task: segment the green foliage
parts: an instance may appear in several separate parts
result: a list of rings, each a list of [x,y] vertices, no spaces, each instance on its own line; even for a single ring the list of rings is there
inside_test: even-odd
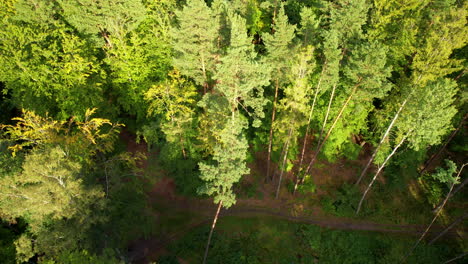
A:
[[[456,112],[456,108],[452,105],[454,100],[453,96],[455,95],[457,86],[455,82],[448,79],[440,79],[436,81],[428,83],[425,87],[415,88],[418,96],[409,102],[401,114],[400,120],[396,125],[399,135],[409,134],[408,140],[411,147],[417,150],[426,146],[440,143],[441,137],[447,133],[450,127],[452,119]]]
[[[388,222],[418,222],[429,214],[429,205],[418,195],[424,192],[431,205],[439,203],[449,184],[454,183],[455,164],[450,162],[435,172],[418,177],[422,192],[414,182],[428,147],[439,144],[452,128],[454,117],[460,119],[466,111],[463,69],[466,65],[467,1],[395,0],[290,0],[209,0],[126,0],[97,1],[93,0],[0,0],[0,119],[23,113],[0,127],[0,217],[9,223],[0,226],[0,262],[89,263],[117,263],[123,259],[129,242],[148,237],[157,231],[148,205],[147,186],[160,169],[175,180],[177,193],[211,195],[227,208],[236,203],[235,193],[253,198],[259,187],[257,181],[239,181],[251,168],[260,169],[268,136],[267,129],[272,128],[274,133],[271,157],[282,171],[294,173],[306,124],[309,137],[316,140],[323,127],[327,137],[318,157],[333,161],[340,157],[357,160],[361,147],[351,139],[364,138],[367,144],[375,144],[403,102],[407,102],[373,162],[380,165],[401,139],[406,140],[394,157],[372,196],[386,202],[370,201],[365,216]],[[408,246],[408,241],[351,232],[327,231],[305,226],[293,231],[271,220],[255,230],[239,221],[215,236],[209,261],[215,263],[396,263]],[[120,126],[107,118],[125,123],[148,143],[159,170],[150,164],[144,174],[136,168],[141,157],[114,147]],[[321,201],[324,211],[340,216],[353,216],[359,193],[356,187],[345,185],[337,190],[330,188]],[[176,251],[193,257],[190,262],[199,263],[206,236],[205,228],[196,235],[190,234]],[[420,247],[409,262],[440,262],[453,252],[437,245]],[[448,146],[454,159],[466,149],[463,133],[455,137]],[[307,175],[298,192],[313,194],[318,187]],[[295,184],[288,173],[285,180],[291,190]],[[15,222],[25,222],[26,227],[17,229]],[[274,113],[274,122],[262,119]],[[97,107],[102,118],[93,117]],[[308,148],[318,143],[306,141]],[[244,229],[233,232],[238,225]],[[178,262],[171,258],[161,261]],[[397,206],[402,214],[394,213]]]
[[[112,251],[107,250],[102,256],[91,254],[85,250],[81,251],[63,252],[53,260],[47,260],[40,263],[47,264],[74,264],[78,263],[87,264],[123,264],[123,261],[117,259]]]
[[[176,68],[180,69],[181,73],[194,79],[197,84],[206,86],[210,82],[214,69],[216,46],[216,40],[218,36],[218,26],[212,24],[214,17],[213,11],[209,8],[203,0],[191,0],[180,10],[176,11],[176,15],[178,22],[178,26],[171,29],[171,34],[173,41],[173,46],[175,54],[174,65]]]
[[[34,256],[33,246],[32,243],[31,239],[24,234],[23,234],[15,241],[16,255],[17,264],[18,263],[27,262],[30,258]]]
[[[69,218],[79,212],[81,204],[87,206],[88,203],[93,203],[103,196],[102,192],[98,189],[85,189],[82,185],[82,180],[78,177],[81,167],[77,162],[73,162],[63,149],[57,147],[42,151],[35,151],[27,156],[22,167],[23,171],[19,174],[9,177],[2,178],[2,187],[0,205],[3,211],[8,214],[10,218],[22,217],[26,217],[29,221],[32,228],[37,228],[48,216],[52,219]],[[21,207],[16,205],[22,203]]]
[[[274,34],[264,34],[263,39],[268,53],[267,56],[267,60],[271,65],[272,69],[273,79],[277,79],[278,81],[283,82],[285,73],[287,73],[287,68],[289,67],[288,62],[291,52],[293,44],[293,40],[295,36],[296,26],[289,24],[288,19],[284,11],[284,8],[281,4],[276,18],[274,22],[273,29]]]
[[[466,26],[467,4],[465,1],[460,8],[453,2],[448,2],[444,8],[436,6],[436,1],[429,3],[424,11],[426,19],[421,27],[422,30],[417,52],[414,56],[412,63],[414,81],[418,84],[425,84],[428,82],[433,82],[447,75],[460,69],[462,61],[450,57],[453,51],[466,45],[467,41],[466,37],[468,29]]]
[[[0,36],[2,40],[0,47],[0,80],[5,81],[8,94],[12,95],[12,100],[18,108],[24,107],[42,114],[50,112],[62,119],[67,118],[71,115],[84,116],[86,109],[94,107],[103,103],[103,92],[101,86],[101,80],[104,76],[93,50],[89,47],[87,43],[69,30],[65,23],[52,18],[55,12],[47,9],[53,9],[54,4],[47,1],[39,1],[40,4],[33,6],[32,1],[21,0],[17,3],[15,16],[9,17],[0,22],[2,29]]]
[[[176,187],[176,191],[181,194],[187,196],[196,196],[198,188],[203,184],[200,178],[199,179],[200,172],[198,169],[198,165],[199,159],[196,155],[192,154],[185,158],[183,156],[178,145],[170,144],[170,143],[162,146],[159,155],[158,162],[171,178],[175,180]]]
[[[97,38],[99,34],[105,39],[107,45],[112,45],[107,36],[107,34],[117,37],[123,37],[128,32],[136,28],[143,19],[145,14],[145,10],[141,0],[135,0],[123,1],[115,0],[98,2],[89,0],[84,1],[80,0],[65,1],[59,0],[58,4],[63,11],[63,15],[67,22],[71,24],[79,33],[91,35],[93,38]]]
[[[12,119],[18,122],[14,125],[0,125],[0,129],[3,130],[9,141],[14,142],[14,145],[8,147],[12,152],[13,156],[24,148],[31,147],[46,148],[52,146],[60,145],[67,155],[72,155],[74,159],[82,160],[99,152],[110,152],[113,148],[113,143],[122,124],[112,124],[108,119],[98,118],[90,118],[95,113],[96,109],[87,109],[84,117],[84,121],[78,121],[73,118],[68,121],[57,121],[47,116],[43,117],[34,113],[35,112],[25,110],[22,118],[18,117]]]
[[[453,161],[449,160],[445,160],[445,163],[447,168],[446,169],[438,167],[435,173],[431,174],[431,176],[433,179],[438,181],[442,183],[447,183],[449,186],[453,183],[458,183],[458,179],[457,179],[452,175],[457,171],[457,167],[456,165]]]
[[[104,46],[104,50],[107,56],[104,60],[110,71],[108,78],[111,83],[113,94],[116,100],[126,113],[136,116],[138,123],[145,123],[145,119],[148,106],[144,99],[144,95],[155,83],[165,79],[172,65],[169,29],[172,12],[175,8],[170,1],[155,1],[147,5],[146,10],[134,11],[146,13],[145,19],[137,18],[142,21],[130,31],[127,24],[121,26],[124,34],[109,35],[106,40],[111,44]],[[124,2],[123,5],[141,5],[136,1]],[[138,9],[144,8],[139,6]]]
[[[457,165],[453,161],[446,159],[445,162],[445,168],[437,167],[435,172],[431,174],[425,174],[418,179],[421,184],[426,195],[428,201],[430,205],[434,207],[438,205],[445,195],[447,187],[451,186],[453,182],[454,183],[459,183],[459,179],[455,178],[453,175],[457,170]]]
[[[231,112],[237,110],[240,106],[246,109],[247,113],[253,117],[253,126],[258,127],[260,123],[260,119],[264,117],[263,108],[267,101],[263,97],[263,86],[269,85],[269,68],[255,60],[256,56],[252,43],[246,32],[246,23],[245,19],[236,14],[229,17],[231,24],[231,32],[230,45],[226,55],[221,58],[220,62],[217,66],[217,73],[214,77],[218,80],[215,90],[222,94],[229,103]],[[253,113],[248,110],[253,108]]]
[[[15,260],[16,252],[15,248],[14,241],[16,237],[15,233],[10,229],[11,227],[2,222],[0,222],[0,259],[6,264],[16,264]]]
[[[356,208],[355,208],[359,201],[360,193],[356,186],[344,183],[345,184],[338,189],[336,193],[335,193],[330,197],[326,197],[322,198],[321,203],[322,206],[325,211],[332,214],[343,217],[354,216]],[[362,215],[366,214],[365,210]]]
[[[316,191],[317,186],[313,182],[313,180],[310,175],[305,175],[304,178],[304,183],[299,186],[297,190],[300,192],[298,193],[307,194],[314,194]]]
[[[314,256],[317,256],[321,263],[394,263],[400,261],[402,256],[406,253],[407,249],[413,241],[411,239],[401,238],[399,239],[388,235],[367,233],[355,231],[347,231],[322,229],[315,226],[307,225],[298,225],[298,237],[302,240],[314,251]],[[410,258],[409,263],[417,263],[420,261],[427,263],[438,263],[446,259],[450,254],[445,247],[424,245]]]
[[[229,121],[230,125],[220,132],[220,142],[214,148],[213,163],[199,163],[200,172],[201,172],[200,178],[207,184],[198,190],[200,194],[214,195],[214,203],[222,202],[224,207],[228,208],[235,203],[235,196],[232,191],[232,187],[234,183],[239,181],[242,175],[249,173],[249,170],[246,166],[245,160],[248,146],[245,138],[241,133],[242,129],[245,125],[244,121],[238,118],[234,118]]]
[[[145,93],[145,100],[149,102],[148,115],[153,116],[157,115],[162,117],[161,125],[161,129],[165,136],[167,142],[177,146],[182,150],[184,156],[186,156],[186,149],[193,148],[193,139],[196,135],[194,125],[195,107],[196,89],[194,85],[180,76],[179,72],[174,71],[169,74],[171,79],[166,81],[162,84],[154,86]],[[143,134],[145,139],[148,144],[153,144],[158,142],[148,140],[157,138],[151,134],[156,132],[143,130]]]

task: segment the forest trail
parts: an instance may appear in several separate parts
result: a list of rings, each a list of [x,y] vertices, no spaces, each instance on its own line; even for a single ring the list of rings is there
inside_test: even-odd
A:
[[[298,205],[287,195],[281,199],[276,200],[266,195],[264,199],[239,199],[235,205],[228,209],[221,209],[220,220],[225,216],[244,217],[272,217],[292,222],[310,224],[332,229],[365,231],[402,234],[416,236],[422,234],[427,225],[405,224],[384,224],[358,219],[341,217],[325,214],[320,207],[307,208]],[[168,252],[166,248],[169,243],[178,239],[195,228],[211,222],[216,210],[216,206],[210,199],[190,198],[181,196],[176,194],[174,180],[168,177],[162,177],[148,190],[148,202],[151,208],[163,208],[163,214],[156,212],[159,216],[154,225],[159,225],[163,217],[171,214],[186,213],[193,216],[189,222],[177,227],[175,231],[167,232],[144,239],[138,239],[129,246],[128,258],[133,263],[149,263]],[[121,133],[121,138],[127,145],[127,150],[131,152],[141,152],[149,156],[145,143],[136,144],[132,136],[127,132]],[[443,226],[434,226],[429,233],[435,235],[443,230]],[[143,162],[139,165],[143,170],[148,168],[147,162]],[[447,235],[456,235],[455,230],[450,230]]]
[[[156,193],[149,193],[150,204],[158,203],[158,207],[162,206],[169,209],[168,212],[173,213],[189,213],[193,215],[195,220],[179,227],[175,231],[162,234],[146,239],[140,239],[134,242],[130,247],[129,256],[130,260],[136,263],[150,263],[159,257],[167,253],[166,247],[172,242],[183,237],[187,233],[200,226],[210,224],[214,215],[217,206],[210,200],[191,199],[174,196],[170,199],[165,195],[159,195]],[[357,219],[346,218],[319,214],[315,215],[296,215],[280,208],[274,208],[254,206],[247,204],[241,199],[237,204],[228,209],[223,209],[220,214],[220,222],[225,216],[242,217],[273,217],[279,219],[297,223],[310,224],[332,229],[364,231],[410,235],[416,237],[423,233],[427,225],[422,225],[406,224],[402,225],[394,224],[383,224]],[[434,226],[429,232],[428,238],[435,236],[445,228],[438,226]],[[451,230],[445,235],[450,236],[456,235],[455,230]],[[165,179],[161,181],[168,183]]]

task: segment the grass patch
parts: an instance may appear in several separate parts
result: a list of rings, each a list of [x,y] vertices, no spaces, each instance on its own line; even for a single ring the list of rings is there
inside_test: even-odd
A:
[[[415,238],[391,234],[384,234],[373,232],[333,230],[307,224],[293,223],[271,217],[241,217],[227,216],[220,219],[213,235],[207,263],[216,264],[251,264],[270,263],[275,264],[350,263],[398,263],[415,241]],[[185,260],[189,263],[201,263],[209,231],[210,224],[195,228],[178,241],[173,242],[170,246],[170,256],[165,256],[160,260],[167,259],[176,260],[176,256]],[[459,253],[459,249],[448,243],[441,243],[430,246],[423,242],[409,259],[407,263],[440,263]]]

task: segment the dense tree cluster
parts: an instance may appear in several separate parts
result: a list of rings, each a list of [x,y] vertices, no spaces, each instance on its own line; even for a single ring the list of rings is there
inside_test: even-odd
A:
[[[103,234],[123,244],[151,231],[141,227],[152,218],[144,214],[145,198],[142,175],[136,174],[138,157],[117,149],[116,137],[124,124],[151,148],[159,150],[161,162],[177,180],[178,188],[211,197],[218,206],[210,237],[221,207],[229,208],[236,203],[235,185],[250,172],[248,163],[259,152],[265,161],[264,181],[275,184],[275,198],[280,197],[287,176],[292,187],[289,191],[303,190],[313,177],[312,172],[319,160],[356,159],[365,144],[371,146],[370,158],[355,184],[362,187],[362,196],[355,208],[359,213],[368,193],[382,172],[401,153],[428,149],[441,144],[464,117],[466,110],[466,46],[468,5],[465,1],[445,0],[305,0],[298,1],[260,0],[186,0],[114,0],[104,1],[82,0],[0,0],[0,75],[2,131],[0,145],[0,218],[10,223],[25,221],[27,228],[15,241],[18,263],[34,257],[47,263],[114,263],[125,260],[124,254],[116,251],[122,244],[106,245],[107,237],[95,238]],[[128,221],[134,214],[143,215],[137,220],[142,224],[135,231]],[[444,176],[450,178],[458,166],[452,163],[453,171]],[[378,168],[368,176],[372,164]]]

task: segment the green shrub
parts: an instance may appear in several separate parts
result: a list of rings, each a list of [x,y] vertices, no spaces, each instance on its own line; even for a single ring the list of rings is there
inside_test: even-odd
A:
[[[355,216],[355,211],[359,202],[361,195],[358,189],[353,185],[352,185],[346,183],[337,190],[334,197],[326,197],[322,198],[321,203],[323,210],[338,216]],[[361,214],[365,214],[364,212]]]
[[[298,188],[298,192],[303,194],[310,193],[312,194],[316,192],[316,187],[318,187],[314,184],[312,179],[310,175],[306,175],[304,179],[304,180],[303,184],[299,185]]]

